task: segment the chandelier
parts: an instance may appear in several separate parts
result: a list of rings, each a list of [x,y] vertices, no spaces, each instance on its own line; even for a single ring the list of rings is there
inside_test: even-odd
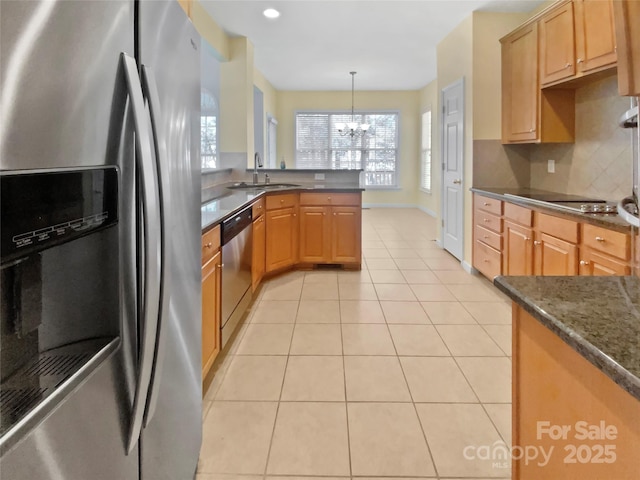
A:
[[[357,138],[365,135],[369,129],[370,125],[365,123],[359,124],[355,122],[354,111],[354,79],[357,72],[353,71],[349,73],[352,77],[352,95],[351,118],[351,122],[345,123],[336,123],[336,127],[338,131],[341,136],[346,136],[348,135],[352,138]]]

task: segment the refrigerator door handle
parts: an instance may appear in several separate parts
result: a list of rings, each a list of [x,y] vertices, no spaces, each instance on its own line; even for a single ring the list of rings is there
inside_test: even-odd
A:
[[[158,317],[160,287],[159,242],[160,208],[158,202],[158,190],[151,146],[151,138],[148,127],[148,119],[145,115],[144,98],[135,60],[122,52],[121,59],[125,75],[135,128],[136,160],[141,179],[140,186],[142,200],[144,240],[144,268],[143,277],[144,289],[142,302],[140,351],[138,357],[138,373],[129,434],[126,450],[129,454],[136,444],[140,435],[153,364]]]
[[[142,64],[142,82],[149,108],[154,145],[156,153],[156,163],[160,196],[161,230],[161,265],[160,288],[160,310],[156,338],[156,348],[144,421],[145,428],[153,417],[157,403],[160,384],[160,374],[163,364],[165,349],[165,338],[169,319],[170,287],[171,282],[169,256],[170,248],[169,244],[170,234],[170,185],[165,141],[161,133],[162,123],[162,118],[158,91],[153,72],[146,66]]]
[[[627,206],[630,205],[636,206],[633,197],[625,197],[618,203],[617,208],[618,215],[624,219],[629,224],[636,227],[640,227],[640,217],[631,213],[631,212],[627,210]]]

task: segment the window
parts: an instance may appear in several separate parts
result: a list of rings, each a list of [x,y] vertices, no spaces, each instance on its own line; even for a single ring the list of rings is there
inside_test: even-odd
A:
[[[397,185],[398,127],[398,113],[359,113],[354,116],[354,122],[370,124],[370,129],[364,137],[354,138],[339,135],[336,124],[351,122],[351,113],[341,113],[302,112],[296,114],[296,168],[323,169],[364,169],[365,185],[369,187],[393,187]]]
[[[201,168],[218,168],[217,147],[217,121],[218,109],[215,97],[204,88],[201,92]]]
[[[431,178],[432,162],[431,155],[432,135],[431,110],[429,109],[422,114],[421,141],[421,174],[420,178],[421,183],[420,185],[423,190],[430,192],[431,190]]]
[[[269,115],[267,117],[267,153],[266,166],[269,168],[277,168],[277,157],[276,159],[277,151],[276,147],[277,145],[277,125],[278,123],[276,119]]]

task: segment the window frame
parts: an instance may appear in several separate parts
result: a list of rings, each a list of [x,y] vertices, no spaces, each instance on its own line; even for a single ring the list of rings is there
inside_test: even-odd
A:
[[[367,110],[354,110],[354,115],[396,115],[395,146],[395,183],[392,185],[364,185],[366,189],[385,190],[401,190],[400,181],[400,163],[401,153],[400,142],[401,120],[401,114],[400,110],[379,109],[375,110],[365,109]],[[294,128],[293,145],[295,168],[298,168],[298,127],[297,116],[303,114],[350,115],[352,110],[321,110],[305,109],[294,111]],[[330,158],[332,150],[343,150],[341,149],[332,149],[330,144],[331,136],[330,132],[328,152]],[[362,167],[360,170],[365,174],[365,183],[366,181],[366,168]],[[346,169],[330,169],[333,171],[348,170]],[[331,119],[328,124],[331,125]],[[354,149],[358,151],[363,149]]]
[[[213,108],[206,108],[202,106],[202,100],[201,98],[200,121],[200,130],[201,134],[200,145],[201,149],[200,160],[200,166],[203,171],[212,170],[216,170],[220,168],[219,141],[219,103],[217,97],[208,89],[202,86],[201,91],[201,95],[207,95],[213,100]],[[204,165],[205,161],[205,157],[202,146],[202,120],[205,118],[215,118],[215,146],[214,167],[206,166]]]
[[[431,194],[433,190],[433,137],[434,139],[433,130],[433,107],[430,105],[422,111],[420,118],[420,178],[419,190],[424,193]],[[428,147],[429,155],[429,188],[425,187],[423,182],[424,178],[425,165],[424,158],[424,153],[427,149],[423,148],[423,137],[422,137],[424,129],[423,125],[424,119],[424,115],[429,113],[429,149]]]

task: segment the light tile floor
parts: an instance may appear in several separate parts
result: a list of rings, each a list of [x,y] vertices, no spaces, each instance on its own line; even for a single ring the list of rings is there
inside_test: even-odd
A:
[[[496,465],[490,460],[465,459],[465,447],[493,446],[495,442],[511,442],[511,313],[509,300],[483,278],[465,273],[456,259],[435,245],[435,220],[416,209],[372,209],[363,211],[363,269],[359,273],[330,270],[288,273],[265,282],[233,341],[216,361],[214,381],[205,396],[203,416],[203,442],[196,480],[295,480],[302,477],[351,478],[387,477],[477,480],[511,477],[510,466]]]

